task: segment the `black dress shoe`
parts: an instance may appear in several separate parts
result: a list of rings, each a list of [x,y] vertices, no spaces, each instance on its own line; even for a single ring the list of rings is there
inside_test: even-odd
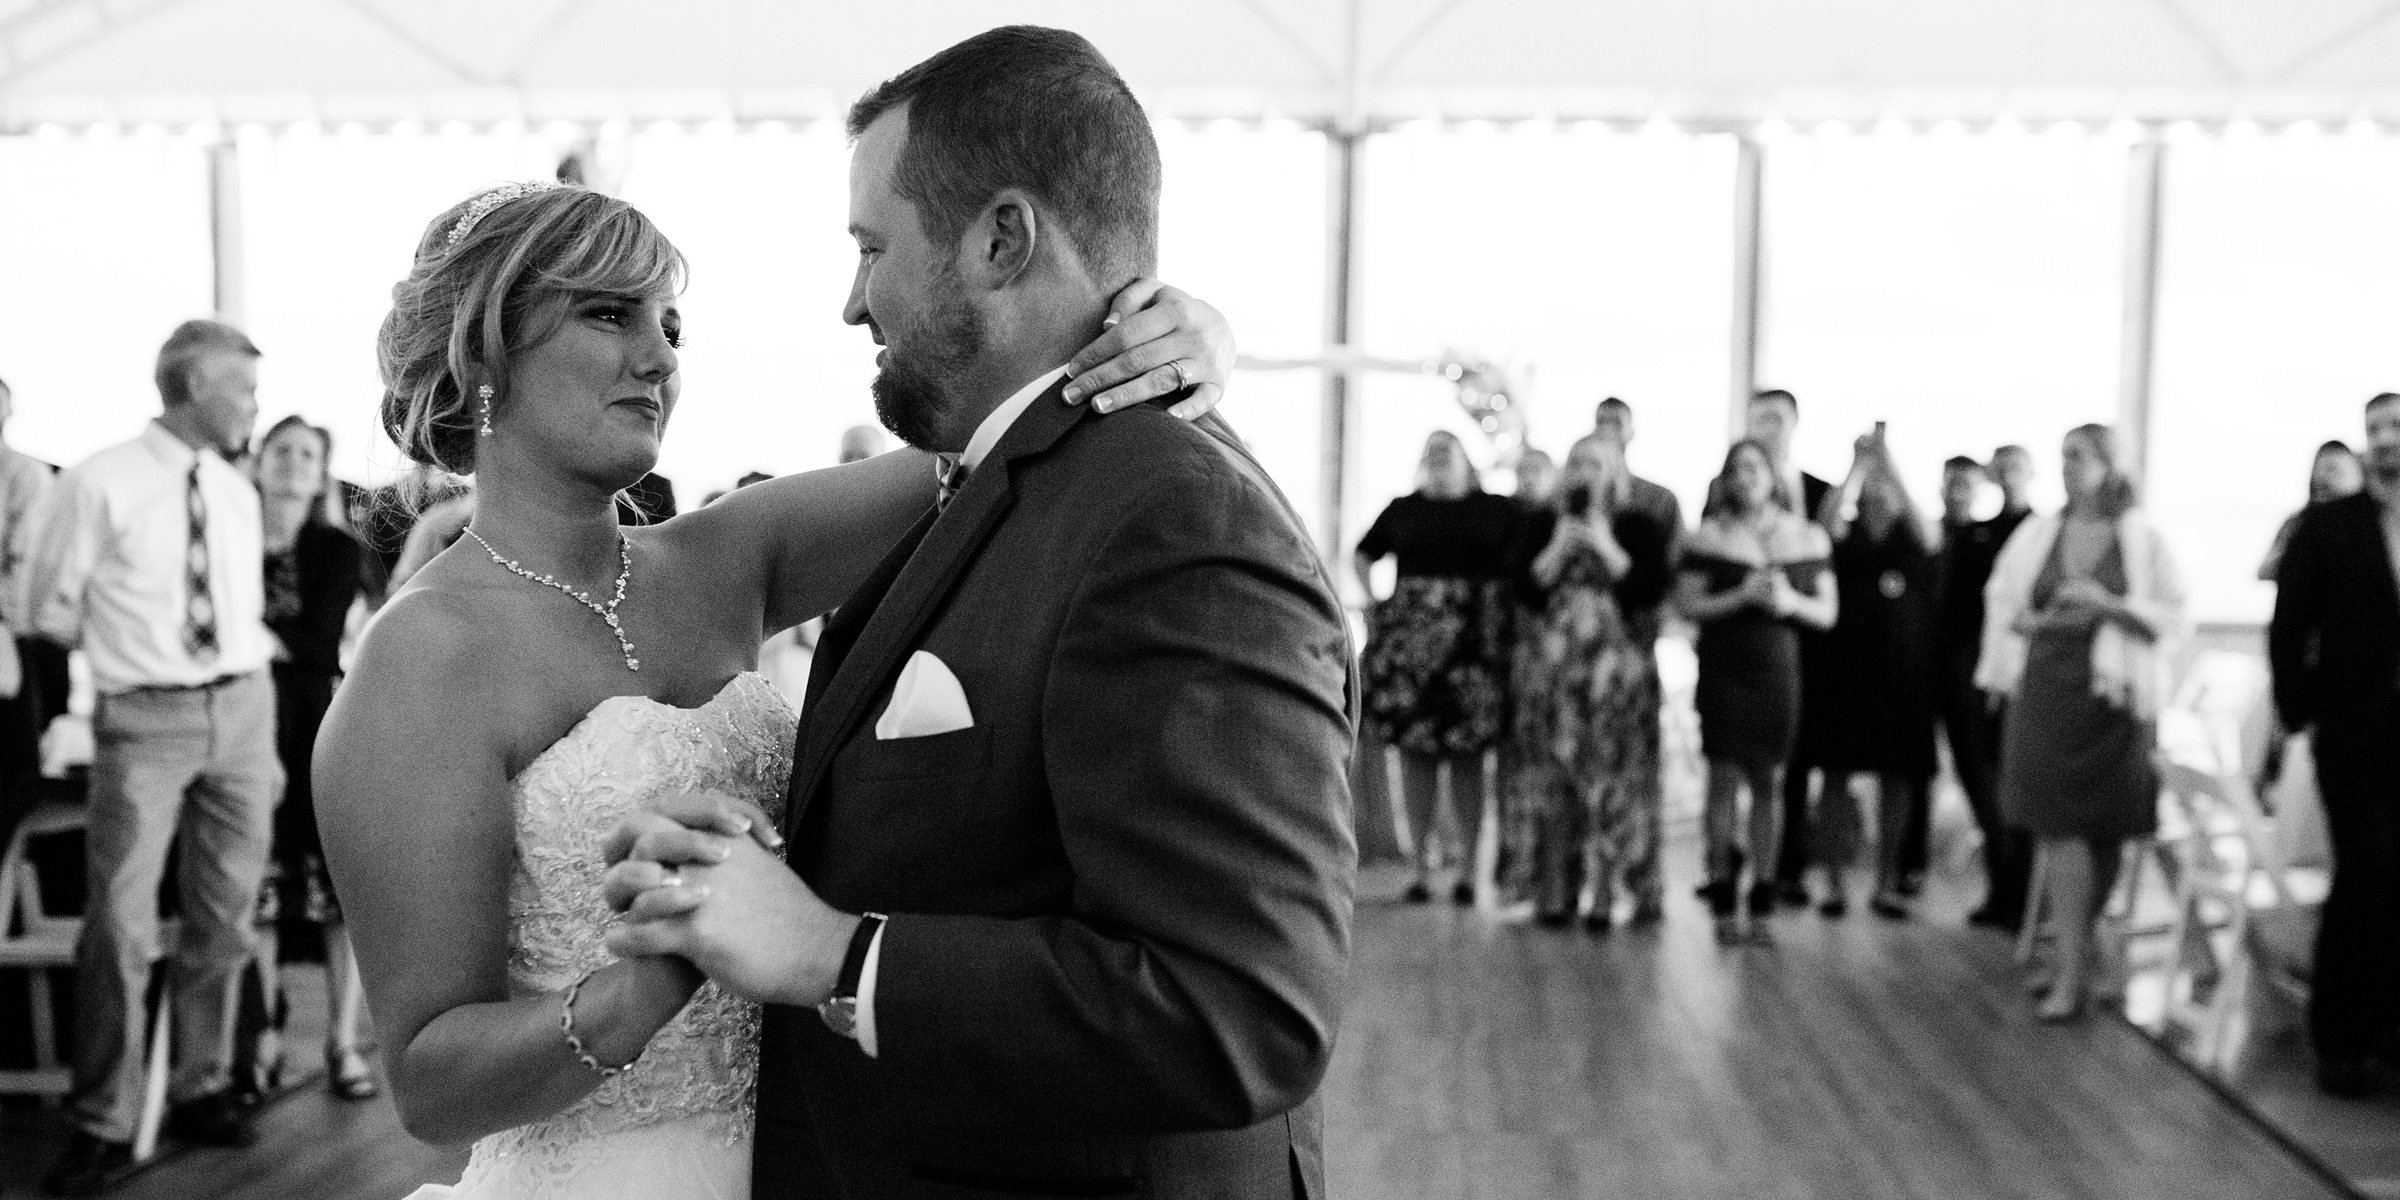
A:
[[[1612,913],[1607,908],[1596,908],[1582,918],[1582,926],[1587,933],[1596,934],[1605,934],[1611,930],[1614,922]]]
[[[163,1131],[176,1140],[198,1145],[234,1147],[248,1146],[254,1144],[255,1136],[243,1119],[243,1112],[228,1093],[218,1093],[173,1106],[168,1110]]]
[[[77,1129],[71,1134],[66,1149],[42,1182],[42,1194],[46,1196],[83,1196],[96,1194],[106,1185],[111,1174],[132,1164],[132,1148],[130,1144],[102,1139]]]
[[[1762,882],[1753,885],[1748,894],[1748,908],[1751,915],[1757,917],[1772,915],[1776,910],[1779,901],[1789,902],[1782,889],[1776,884]],[[1807,903],[1806,893],[1803,889],[1801,904]]]
[[[1819,906],[1820,914],[1831,919],[1845,917],[1848,910],[1848,899],[1838,891],[1830,894]]]
[[[1452,892],[1452,899],[1455,904],[1462,906],[1471,906],[1476,902],[1475,890],[1472,884],[1463,880],[1454,885]]]
[[[1402,894],[1402,900],[1407,903],[1414,904],[1421,904],[1429,902],[1432,897],[1431,889],[1422,881],[1411,882]]]
[[[2383,1063],[2371,1055],[2345,1055],[2320,1058],[2316,1074],[2317,1085],[2320,1091],[2339,1098],[2356,1099],[2368,1097],[2382,1089],[2388,1081]]]
[[[1546,928],[1559,929],[1564,928],[1571,924],[1573,919],[1572,913],[1567,911],[1543,911],[1537,913],[1534,919],[1537,924]]]
[[[1790,880],[1774,886],[1773,893],[1774,897],[1785,905],[1804,908],[1810,905],[1811,897],[1806,885],[1797,880]]]

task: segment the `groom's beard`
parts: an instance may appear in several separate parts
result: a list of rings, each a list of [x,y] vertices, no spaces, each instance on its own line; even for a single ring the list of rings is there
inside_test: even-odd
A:
[[[971,430],[945,430],[963,403],[963,384],[969,366],[982,348],[986,329],[982,313],[952,291],[905,341],[912,348],[904,355],[897,346],[887,346],[887,365],[876,375],[871,388],[880,422],[904,442],[926,450],[959,450]],[[946,437],[959,445],[943,445]]]

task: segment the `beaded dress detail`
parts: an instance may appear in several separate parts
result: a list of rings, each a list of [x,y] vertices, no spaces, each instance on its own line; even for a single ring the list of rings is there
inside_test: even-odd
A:
[[[791,768],[797,716],[764,676],[744,672],[698,709],[681,709],[636,695],[606,699],[513,780],[518,857],[510,888],[512,988],[519,994],[559,993],[587,973],[616,960],[602,941],[612,914],[601,897],[600,841],[640,804],[659,795],[708,789],[751,800],[779,819]],[[520,1200],[637,1195],[675,1200],[735,1200],[747,1196],[759,1025],[758,1008],[707,983],[633,1065],[557,1116],[485,1137],[475,1145],[463,1179],[455,1188],[424,1188],[411,1200]]]

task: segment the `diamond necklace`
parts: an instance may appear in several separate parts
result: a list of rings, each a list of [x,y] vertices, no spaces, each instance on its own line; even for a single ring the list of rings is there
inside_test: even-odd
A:
[[[574,599],[603,620],[618,641],[627,669],[638,673],[640,667],[634,646],[626,635],[616,611],[626,595],[631,572],[630,544],[620,532],[618,539],[621,568],[615,581],[612,597],[605,606],[594,601],[588,593],[575,589],[547,574],[539,574],[525,568],[515,560],[506,558],[481,535],[468,526],[462,531],[482,545],[496,565],[527,580],[552,588]]]

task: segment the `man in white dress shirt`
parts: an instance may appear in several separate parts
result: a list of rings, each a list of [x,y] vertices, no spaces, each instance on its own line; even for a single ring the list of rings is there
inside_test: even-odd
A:
[[[254,424],[258,348],[239,330],[214,320],[179,325],[160,350],[155,374],[164,412],[139,435],[63,473],[43,509],[24,564],[21,607],[31,635],[85,651],[98,686],[87,859],[87,915],[80,944],[73,1114],[78,1133],[44,1184],[50,1195],[89,1194],[128,1160],[141,1098],[145,1037],[141,998],[161,949],[156,900],[170,844],[179,840],[180,934],[169,971],[176,1016],[168,1132],[180,1139],[238,1145],[249,1136],[227,1095],[235,981],[252,948],[252,919],[283,779],[275,751],[270,635],[263,624],[261,521],[256,492],[227,459],[245,447]]]
[[[0,438],[0,786],[15,786],[20,776],[37,771],[41,710],[50,699],[37,684],[38,663],[27,661],[16,635],[23,621],[13,610],[14,583],[29,534],[32,516],[51,485],[53,468],[12,448]],[[5,380],[0,380],[0,435],[13,414],[13,392]]]

